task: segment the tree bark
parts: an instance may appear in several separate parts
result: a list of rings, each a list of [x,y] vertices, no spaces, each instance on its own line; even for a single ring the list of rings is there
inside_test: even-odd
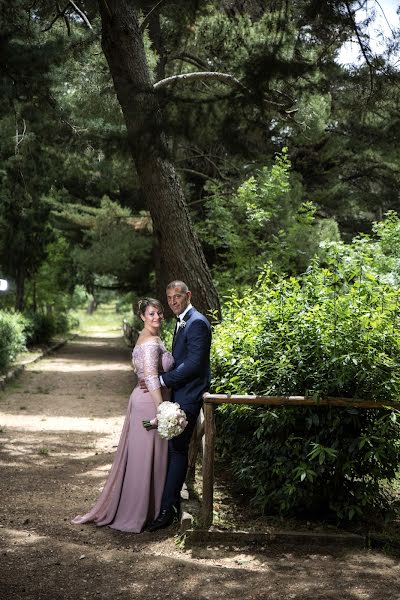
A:
[[[166,283],[174,279],[180,279],[186,282],[193,294],[193,302],[207,317],[213,311],[220,315],[219,300],[198,238],[194,230],[186,204],[182,187],[175,168],[170,158],[163,128],[162,116],[147,63],[139,21],[139,3],[126,0],[99,0],[99,4],[102,23],[102,47],[109,66],[117,96],[123,112],[127,128],[129,142],[142,190],[153,221],[156,244],[156,265],[157,293],[164,300]]]
[[[25,305],[25,273],[22,267],[17,270],[15,277],[16,294],[15,297],[15,310],[19,312],[23,312]]]

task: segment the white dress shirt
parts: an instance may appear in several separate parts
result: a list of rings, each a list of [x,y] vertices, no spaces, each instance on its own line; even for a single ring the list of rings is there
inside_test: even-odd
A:
[[[180,325],[180,321],[181,323],[183,319],[186,314],[192,307],[191,303],[189,303],[185,310],[180,314],[177,317],[178,320],[179,318],[179,322],[177,319],[176,327],[176,331],[177,331]]]

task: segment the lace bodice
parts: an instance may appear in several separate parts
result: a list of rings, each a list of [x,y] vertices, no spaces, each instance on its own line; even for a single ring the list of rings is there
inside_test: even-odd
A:
[[[170,352],[166,350],[164,345],[160,340],[156,339],[135,346],[132,353],[132,363],[139,379],[144,379],[149,390],[154,390],[161,387],[159,380],[159,373],[168,371],[174,366],[174,360]]]

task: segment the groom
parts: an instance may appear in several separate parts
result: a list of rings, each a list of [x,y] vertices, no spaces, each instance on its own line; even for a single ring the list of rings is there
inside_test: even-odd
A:
[[[160,376],[161,385],[172,389],[172,401],[177,402],[186,413],[188,424],[182,433],[168,442],[168,469],[161,504],[160,512],[157,518],[147,526],[147,531],[152,532],[169,526],[179,514],[180,508],[180,493],[186,477],[188,462],[188,450],[190,441],[202,404],[203,393],[209,389],[210,381],[210,361],[211,329],[208,320],[190,304],[191,292],[183,281],[175,280],[168,284],[166,291],[168,304],[175,316],[177,321],[172,346],[172,353],[175,360],[175,366],[172,370]]]

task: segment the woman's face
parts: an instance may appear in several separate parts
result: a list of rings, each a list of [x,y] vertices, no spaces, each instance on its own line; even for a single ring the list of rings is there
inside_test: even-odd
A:
[[[145,326],[147,325],[152,328],[158,328],[161,326],[163,319],[163,313],[161,309],[159,309],[152,305],[146,307],[144,315],[140,315],[143,321]]]

